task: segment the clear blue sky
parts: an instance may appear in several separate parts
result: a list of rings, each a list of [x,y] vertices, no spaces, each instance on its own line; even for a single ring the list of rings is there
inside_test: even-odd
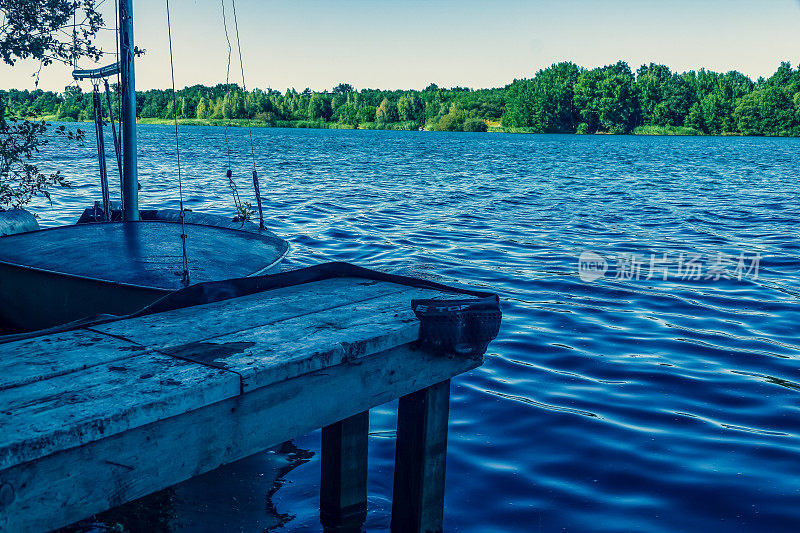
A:
[[[631,0],[498,0],[494,1],[452,0],[412,0],[391,2],[379,0],[237,0],[247,87],[329,89],[340,82],[349,82],[357,88],[421,88],[433,81],[441,86],[495,87],[504,85],[515,78],[532,76],[538,69],[566,59],[592,68],[625,59],[633,68],[652,60],[680,71],[704,67],[719,71],[738,70],[753,77],[772,74],[782,59],[800,63],[800,2],[796,0],[673,0],[669,1]],[[219,0],[172,0],[176,87],[198,83],[214,84],[225,81],[226,47]],[[164,0],[134,0],[135,34],[138,45],[148,52],[137,64],[137,89],[165,88],[170,85]],[[0,88],[33,88],[34,64],[20,62],[16,68],[0,65]],[[42,72],[40,88],[60,90],[70,81],[68,70],[55,65]],[[102,9],[113,24],[113,0],[106,0]],[[232,81],[241,82],[235,54],[232,67]],[[231,39],[234,28],[228,2]],[[114,41],[106,39],[110,51]]]

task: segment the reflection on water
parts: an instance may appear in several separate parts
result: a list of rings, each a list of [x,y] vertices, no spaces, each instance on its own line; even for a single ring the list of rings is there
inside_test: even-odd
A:
[[[504,302],[504,326],[484,365],[453,383],[445,518],[448,531],[557,531],[796,530],[800,484],[795,473],[800,449],[798,299],[800,293],[797,182],[800,154],[799,139],[611,137],[255,129],[268,226],[292,242],[288,269],[331,259],[448,282],[461,282],[501,292]],[[221,129],[181,128],[187,206],[194,209],[232,215]],[[38,204],[43,225],[71,223],[98,194],[91,148],[52,146],[42,155],[45,167],[61,168],[76,186],[54,196],[54,205]],[[140,127],[142,206],[177,207],[176,176],[169,127]],[[717,257],[759,256],[758,275],[688,278],[679,276],[616,276],[621,259],[631,258],[702,256],[706,268]],[[390,507],[394,418],[391,404],[372,411],[368,531],[386,529]],[[315,457],[289,472],[271,500],[287,519],[279,531],[318,531],[319,464]],[[234,170],[241,191],[249,196],[246,130],[233,130]],[[616,266],[593,280],[581,279],[577,258],[590,251]],[[224,515],[246,530],[261,530],[265,509],[243,504],[239,512]],[[239,497],[260,499],[271,489],[243,482]],[[318,451],[319,435],[296,439],[298,448]],[[214,485],[233,490],[238,482],[234,475],[217,477]],[[202,507],[202,490],[190,498],[192,508]],[[256,461],[249,469],[270,470]]]
[[[273,501],[273,496],[286,482],[285,474],[314,458],[314,452],[297,448],[293,442],[287,442],[270,450],[233,463],[103,513],[63,529],[58,533],[98,533],[114,531],[161,533],[176,532],[279,531],[296,517],[290,512],[279,512]]]

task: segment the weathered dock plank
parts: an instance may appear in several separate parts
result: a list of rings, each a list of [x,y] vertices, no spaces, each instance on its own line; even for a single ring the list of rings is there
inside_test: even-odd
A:
[[[49,379],[0,391],[0,469],[127,430],[159,419],[171,417],[239,394],[240,384],[237,375],[223,370],[191,363],[158,353],[148,353],[128,357]]]
[[[110,336],[84,330],[77,330],[0,345],[0,390],[48,379],[119,359],[125,359],[136,353],[143,353],[146,348]],[[53,344],[58,346],[58,352],[52,349]]]
[[[346,305],[237,332],[233,334],[210,338],[204,341],[179,344],[171,343],[160,350],[164,353],[201,360],[235,372],[241,376],[243,391],[248,391],[325,367],[362,358],[389,348],[415,341],[419,335],[419,323],[408,304],[412,298],[431,298],[441,294],[435,291],[408,288],[404,291]],[[136,342],[140,337],[133,323],[127,337]],[[198,322],[198,327],[203,328],[203,322]]]
[[[291,286],[233,299],[171,311],[169,321],[162,320],[160,313],[122,322],[115,322],[93,327],[92,330],[128,339],[135,334],[137,343],[151,347],[165,347],[194,342],[201,342],[207,339],[274,323],[291,318],[309,315],[325,310],[408,290],[405,286],[362,279],[346,278],[336,278],[316,282]],[[203,324],[187,330],[186,324]]]
[[[248,456],[277,444],[439,382],[478,366],[480,362],[469,360],[453,360],[401,347],[365,358],[357,364],[346,363],[292,379],[189,412],[184,415],[156,422],[0,471],[0,482],[13,486],[15,498],[0,515],[0,528],[9,531],[41,531],[67,524]],[[321,398],[336,398],[336,401],[320,401]]]

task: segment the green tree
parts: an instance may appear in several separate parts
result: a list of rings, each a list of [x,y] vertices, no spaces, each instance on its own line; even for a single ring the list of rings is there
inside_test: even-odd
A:
[[[390,123],[398,121],[397,106],[391,103],[388,98],[384,98],[376,109],[375,116],[375,120],[379,123]]]
[[[354,89],[352,85],[347,83],[341,83],[332,89],[332,93],[336,95],[339,94],[346,94],[354,92]]]
[[[574,104],[574,89],[581,71],[574,63],[563,62],[538,72],[533,79],[514,80],[509,89],[508,101],[502,114],[502,122],[504,126],[515,127],[530,127],[534,132],[547,133],[561,133],[574,132],[578,116]]]
[[[737,125],[738,131],[746,135],[791,135],[796,133],[797,121],[794,102],[784,89],[780,87],[771,86],[748,94],[739,99],[733,114],[733,118]]]
[[[43,66],[56,62],[69,64],[84,56],[96,60],[103,54],[92,42],[104,23],[94,0],[83,0],[79,2],[53,0],[33,3],[28,0],[0,0],[0,57],[4,63],[13,66],[18,59],[28,59],[39,62]],[[70,185],[58,172],[46,175],[31,160],[47,142],[48,125],[44,122],[37,122],[6,118],[6,104],[0,96],[0,206],[18,207],[27,204],[33,196],[40,195],[51,197],[49,191],[54,187]],[[55,128],[55,133],[70,139],[83,139],[83,132],[71,133],[62,126]],[[66,31],[72,20],[80,16],[82,29],[77,33]]]
[[[739,130],[733,115],[738,100],[753,91],[754,83],[749,78],[735,71],[722,74],[701,70],[698,74],[698,84],[699,88],[698,95],[703,113],[703,120],[708,132],[713,134],[734,133]]]
[[[147,101],[141,112],[141,116],[147,118],[168,118],[163,115],[166,115],[166,106],[162,104],[158,99],[152,98]]]
[[[350,84],[338,84],[331,92],[256,90],[246,92],[234,84],[219,84],[213,87],[197,85],[177,91],[179,117],[250,118],[277,125],[306,124],[308,119],[330,121],[353,126],[377,121],[384,125],[399,121],[447,131],[483,129],[489,121],[500,119],[505,127],[524,127],[530,131],[543,133],[596,132],[627,133],[640,124],[669,127],[685,125],[710,134],[741,133],[757,135],[800,135],[800,72],[785,61],[771,77],[754,82],[738,72],[716,73],[702,69],[697,72],[673,73],[668,67],[651,63],[640,67],[635,76],[623,62],[596,69],[586,70],[565,61],[538,71],[532,78],[515,80],[505,88],[474,90],[462,87],[444,88],[432,84],[423,90],[354,90]],[[0,97],[8,116],[24,117],[54,115],[66,120],[85,120],[93,117],[92,98],[74,87],[59,95],[48,91],[0,90]],[[172,92],[156,89],[136,93],[137,114],[144,117],[167,118],[171,116]]]
[[[206,119],[211,118],[213,111],[212,107],[207,97],[202,97],[199,102],[196,109],[196,118],[201,119]]]
[[[437,123],[435,129],[438,131],[464,131],[464,126],[467,120],[470,119],[468,111],[466,110],[455,101],[450,107],[448,113],[442,116]]]
[[[83,99],[83,94],[80,87],[70,86],[65,89],[64,98],[58,109],[57,118],[61,120],[67,119],[78,120],[84,105],[82,101]]]
[[[458,111],[447,114],[441,117],[441,118],[436,125],[435,129],[438,131],[463,131],[465,119],[463,112]]]
[[[334,109],[332,118],[342,124],[346,124],[352,126],[357,126],[359,123],[358,113],[360,108],[360,101],[358,93],[351,93],[345,96],[345,102]]]
[[[50,198],[50,190],[54,187],[67,187],[71,185],[59,171],[49,174],[42,173],[36,165],[29,162],[42,146],[50,143],[46,137],[48,128],[45,122],[9,120],[3,119],[0,125],[0,208],[17,208],[28,204],[34,196],[41,195]],[[68,139],[84,140],[84,133],[78,129],[77,135],[70,132],[63,125],[55,128],[55,133]],[[4,109],[0,107],[0,117],[4,117]]]
[[[214,103],[212,115],[212,118],[225,118],[225,112],[224,97],[217,97]]]
[[[707,133],[707,128],[705,124],[703,112],[702,108],[699,102],[695,102],[690,109],[687,117],[685,121],[686,126],[701,132]]]
[[[680,75],[672,73],[667,66],[652,64],[640,67],[637,72],[636,85],[642,116],[644,124],[650,124],[660,126],[683,126],[690,109],[696,101],[694,92],[687,79]]]
[[[228,91],[223,98],[222,105],[222,114],[224,118],[229,119],[234,118],[233,93]]]
[[[776,71],[766,82],[766,84],[772,87],[782,87],[788,90],[792,95],[800,90],[800,78],[796,72],[792,68],[790,62],[784,61],[780,65]]]
[[[398,111],[400,120],[407,121],[417,121],[421,118],[423,110],[423,103],[419,96],[414,92],[407,92],[402,95],[398,101]]]
[[[574,102],[579,111],[581,119],[586,125],[584,129],[589,133],[604,132],[617,134],[630,132],[634,126],[639,114],[639,104],[636,95],[633,75],[628,65],[620,60],[617,64],[582,72],[576,83]]]
[[[190,98],[186,97],[182,97],[180,101],[181,109],[180,116],[183,118],[194,118],[196,115],[196,111],[193,102]]]
[[[247,118],[245,113],[244,100],[242,93],[238,90],[234,90],[226,93],[223,99],[222,106],[222,113],[225,119],[236,119]]]
[[[86,57],[96,61],[102,57],[102,52],[94,43],[94,38],[103,26],[103,17],[96,9],[102,1],[90,0],[73,1],[63,0],[50,0],[31,3],[30,0],[0,0],[0,13],[3,21],[0,25],[0,57],[6,64],[14,66],[17,59],[29,59],[40,61],[44,66],[56,62],[71,64],[76,58]],[[73,34],[70,27],[74,17],[81,20],[80,30]]]
[[[714,134],[719,134],[732,131],[731,116],[732,112],[731,107],[732,103],[725,100],[717,93],[710,93],[703,98],[700,103],[702,111],[702,121],[705,126],[707,132]]]
[[[486,122],[478,118],[470,118],[465,121],[463,127],[463,131],[468,132],[486,132],[488,128]]]
[[[232,117],[238,119],[247,118],[245,110],[245,100],[242,92],[238,91],[232,92]]]
[[[366,103],[360,103],[358,106],[357,115],[357,119],[358,123],[365,123],[372,122],[376,121],[376,108]]]
[[[310,99],[308,107],[308,118],[312,120],[316,120],[320,119],[326,121],[330,119],[332,115],[331,101],[326,97],[328,96],[321,93],[314,93]]]

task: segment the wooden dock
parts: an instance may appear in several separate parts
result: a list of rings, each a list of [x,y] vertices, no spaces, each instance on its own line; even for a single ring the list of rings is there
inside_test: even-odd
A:
[[[414,348],[420,326],[409,305],[412,298],[450,298],[454,295],[391,283],[349,278],[337,278],[278,289],[253,295],[4,344],[0,344],[0,532],[46,531],[64,526],[323,427],[322,441],[321,520],[326,527],[340,528],[363,521],[366,511],[368,409],[400,397],[391,529],[402,532],[441,531],[450,378],[481,365],[481,360],[434,355]]]

